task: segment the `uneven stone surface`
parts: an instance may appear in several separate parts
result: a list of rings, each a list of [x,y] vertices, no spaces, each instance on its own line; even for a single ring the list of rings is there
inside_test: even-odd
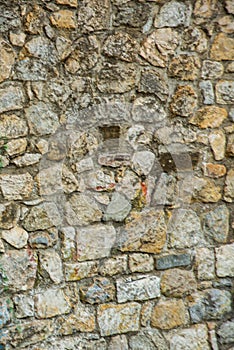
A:
[[[165,329],[165,330],[180,326],[185,324],[186,322],[186,310],[182,300],[179,301],[171,299],[173,300],[164,301],[160,301],[155,307],[152,314],[151,324],[153,328],[154,327],[161,329]]]
[[[33,179],[29,173],[24,173],[26,174],[18,175],[8,175],[6,174],[0,175],[0,187],[4,197],[5,198],[9,200],[22,199],[26,199],[30,197],[33,187]]]
[[[219,61],[226,60],[233,60],[234,58],[234,39],[233,39],[229,37],[225,34],[223,33],[219,33],[215,38],[212,46],[210,55],[211,59]]]
[[[10,230],[6,230],[2,231],[2,238],[8,243],[14,247],[19,249],[25,247],[27,243],[28,238],[28,234],[27,231],[26,231],[20,227],[15,227]]]
[[[94,283],[88,286],[84,286],[80,288],[80,296],[82,301],[91,304],[97,304],[106,303],[110,301],[113,301],[115,294],[115,288],[114,286],[108,279],[104,278],[94,278]]]
[[[226,206],[222,205],[218,206],[215,210],[211,211],[205,215],[204,220],[204,233],[208,235],[210,238],[219,243],[226,243],[227,241],[229,230],[229,212]]]
[[[234,169],[230,169],[227,174],[225,182],[224,195],[225,195],[224,198],[227,202],[233,202],[234,200]]]
[[[215,160],[221,160],[223,159],[225,155],[226,141],[225,135],[222,130],[214,130],[209,136],[209,140],[214,156]]]
[[[217,275],[220,277],[224,277],[228,276],[232,277],[234,273],[233,253],[234,248],[234,244],[230,244],[228,245],[219,247],[221,248],[216,248],[216,263]]]
[[[234,84],[232,81],[224,80],[220,80],[216,85],[216,95],[217,103],[222,104],[232,104],[234,101]]]
[[[195,56],[191,56],[184,54],[174,57],[171,61],[169,65],[169,75],[173,77],[173,78],[177,78],[181,80],[188,81],[192,81],[198,78],[199,71],[200,67],[200,60]]]
[[[186,117],[191,115],[193,112],[197,104],[197,96],[193,88],[188,85],[186,86],[178,86],[173,96],[172,101],[170,107],[173,113],[177,115]]]
[[[58,209],[54,203],[51,203],[47,202],[49,203],[44,203],[37,206],[32,207],[32,208],[29,213],[25,219],[23,224],[24,228],[28,231],[32,231],[36,230],[45,229],[51,228],[52,226],[56,226],[60,224],[61,222],[61,218]]]
[[[74,263],[66,263],[64,264],[65,270],[65,275],[66,281],[76,281],[80,280],[84,278],[92,277],[98,274],[98,269],[97,262],[87,261],[88,262]]]
[[[19,110],[23,108],[24,100],[25,100],[23,91],[21,86],[17,86],[9,85],[8,86],[2,87],[0,89],[0,113],[6,112],[8,111]]]
[[[233,320],[225,322],[221,325],[218,331],[218,334],[220,338],[221,343],[228,344],[234,342],[234,322]]]
[[[195,115],[191,118],[190,123],[198,126],[203,129],[208,127],[212,128],[216,128],[219,127],[227,116],[227,111],[223,108],[222,108],[215,106],[208,106],[198,110]]]
[[[192,255],[184,253],[186,254],[180,254],[176,255],[172,254],[173,255],[167,255],[160,257],[156,258],[156,267],[158,270],[162,270],[171,268],[178,267],[189,266],[191,263],[191,256]]]
[[[176,297],[181,297],[185,295],[188,295],[195,291],[197,287],[195,278],[194,274],[190,271],[183,270],[176,268],[177,269],[172,269],[167,271],[162,274],[161,285],[161,292],[167,296]]]
[[[155,21],[155,23],[154,23],[156,27],[176,27],[181,25],[188,26],[190,19],[191,12],[191,8],[180,2],[174,1],[170,1],[161,8],[159,16]]]
[[[196,250],[195,262],[197,270],[197,273],[198,279],[203,280],[210,280],[214,278],[215,276],[215,261],[214,252],[211,250],[207,248],[201,248]]]
[[[42,293],[38,294],[34,297],[35,305],[35,310],[38,317],[39,318],[50,318],[54,316],[69,313],[70,309],[70,306],[68,301],[63,291],[64,290],[58,289],[59,290],[48,289]]]

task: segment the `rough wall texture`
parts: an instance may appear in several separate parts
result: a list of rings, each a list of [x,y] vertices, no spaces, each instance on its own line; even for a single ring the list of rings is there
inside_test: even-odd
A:
[[[234,350],[233,288],[234,268],[234,165],[234,0],[147,1],[115,0],[0,0],[0,124],[1,148],[0,197],[0,349],[61,350],[89,349],[106,350]]]

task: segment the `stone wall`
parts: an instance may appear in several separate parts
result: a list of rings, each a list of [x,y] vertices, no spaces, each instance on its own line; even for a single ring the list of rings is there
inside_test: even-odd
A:
[[[233,288],[234,266],[234,162],[234,0],[78,0],[0,0],[0,147],[1,151],[0,188],[0,349],[61,350],[87,349],[92,350],[234,350]]]

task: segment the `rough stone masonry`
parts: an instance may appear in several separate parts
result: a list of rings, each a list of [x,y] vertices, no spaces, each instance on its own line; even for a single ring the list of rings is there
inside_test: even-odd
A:
[[[234,350],[234,313],[233,308],[234,268],[234,0],[0,0],[0,217],[0,349],[53,350]]]

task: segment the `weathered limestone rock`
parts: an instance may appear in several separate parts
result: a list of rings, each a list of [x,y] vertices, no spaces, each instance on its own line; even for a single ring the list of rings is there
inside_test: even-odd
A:
[[[215,100],[214,92],[212,82],[208,80],[205,80],[200,82],[199,86],[201,90],[203,98],[203,103],[207,105],[210,105],[214,104]]]
[[[1,290],[8,290],[13,292],[24,291],[32,289],[34,285],[36,277],[37,267],[37,261],[36,254],[28,250],[23,249],[19,251],[17,250],[8,250],[1,258],[0,256],[1,271],[3,278],[0,283]]]
[[[77,7],[78,1],[76,0],[56,0],[57,3],[63,5],[67,5],[71,7]]]
[[[230,156],[234,156],[234,134],[232,134],[228,136],[227,148],[226,151],[229,157]]]
[[[106,29],[108,29],[110,25],[110,4],[109,0],[85,0],[79,7],[78,21],[79,27],[83,30],[81,31],[89,32]]]
[[[212,149],[214,156],[215,160],[221,160],[224,158],[225,154],[226,143],[226,139],[225,135],[222,130],[215,130],[209,135],[209,139],[210,145]]]
[[[8,115],[2,114],[0,118],[0,132],[1,136],[8,138],[15,138],[27,135],[27,129],[28,131],[27,125],[24,119],[20,118],[15,115]]]
[[[49,64],[55,64],[57,60],[57,54],[54,47],[50,41],[50,40],[40,37],[34,37],[26,43],[24,47],[28,56],[38,58]]]
[[[27,147],[27,142],[26,138],[21,138],[23,139],[18,139],[12,140],[8,142],[7,143],[7,147],[6,151],[9,156],[15,156],[24,153]]]
[[[149,35],[143,42],[140,51],[140,55],[144,58],[150,63],[155,66],[162,67],[166,67],[170,53],[171,55],[178,45],[178,34],[170,28],[163,28],[156,30]]]
[[[215,79],[219,78],[223,75],[224,69],[222,63],[208,60],[204,60],[203,62],[201,76],[204,79]]]
[[[29,212],[23,223],[23,227],[28,231],[42,230],[50,228],[53,226],[59,226],[61,223],[61,216],[56,205],[52,203],[47,202],[49,203],[44,203],[37,206],[32,207]]]
[[[13,33],[15,32],[10,32],[9,39],[10,37],[10,41],[12,45],[22,47],[24,45],[26,37],[26,34],[23,32]]]
[[[137,43],[129,34],[120,32],[113,35],[109,36],[105,42],[103,47],[103,51],[107,56],[112,57],[123,60],[123,61],[132,62],[136,60],[138,46],[137,48]]]
[[[25,155],[18,157],[14,158],[12,161],[12,163],[16,165],[18,167],[25,167],[30,166],[36,164],[40,161],[41,157],[41,155],[40,154],[32,153],[26,153]]]
[[[221,198],[222,197],[221,193],[221,189],[218,185],[217,187],[215,183],[213,180],[202,178],[197,178],[196,177],[195,182],[193,197],[197,200],[199,200],[205,203],[214,203],[218,202]]]
[[[92,332],[95,330],[96,324],[94,312],[93,308],[88,307],[84,307],[81,303],[78,303],[75,308],[74,313],[75,314],[71,314],[68,318],[63,321],[59,333],[63,335],[67,335],[72,334],[77,331],[80,332]]]
[[[25,100],[23,92],[23,87],[19,85],[7,85],[9,86],[1,87],[0,90],[0,113],[4,113],[3,112],[15,110],[22,109],[24,104]]]
[[[10,230],[3,230],[2,233],[2,238],[8,243],[14,247],[19,249],[25,247],[25,246],[27,243],[28,238],[28,234],[27,231],[26,231],[20,227],[16,226]]]
[[[229,202],[233,202],[234,200],[234,169],[230,169],[227,174],[225,184],[224,193],[224,197],[225,201]]]
[[[196,350],[200,349],[205,350],[209,350],[210,346],[208,340],[208,334],[207,329],[205,325],[197,325],[195,326],[190,328],[178,330],[176,332],[172,331],[171,332],[171,333],[167,335],[170,345],[170,350]]]
[[[28,120],[30,131],[31,134],[36,135],[45,135],[49,134],[54,133],[59,126],[59,123],[57,114],[52,111],[44,102],[40,102],[36,104],[31,106],[25,110],[27,120]]]
[[[43,25],[45,21],[45,13],[41,7],[37,5],[36,4],[33,8],[33,10],[27,13],[25,19],[25,29],[28,33],[33,34],[41,34],[43,29]]]
[[[225,2],[225,6],[228,12],[228,13],[233,14],[234,14],[234,6],[232,1],[230,0],[226,0]]]
[[[75,14],[73,11],[67,10],[61,10],[57,12],[55,12],[52,14],[50,18],[52,25],[53,25],[58,28],[69,29],[75,29],[76,27]]]
[[[112,258],[110,258],[101,263],[101,265],[99,269],[101,275],[106,276],[111,276],[119,274],[125,274],[127,271],[127,256],[121,255],[120,256],[116,256]]]
[[[182,300],[175,300],[171,299],[173,300],[161,301],[155,306],[155,307],[152,314],[151,323],[152,327],[155,327],[161,329],[166,330],[180,326],[185,324],[186,323],[187,313],[184,304]]]
[[[41,275],[46,277],[48,275],[51,280],[56,284],[62,283],[63,277],[62,263],[59,255],[55,250],[51,249],[46,249],[48,250],[41,251],[39,254],[40,269],[40,273]]]
[[[5,198],[10,200],[25,199],[29,198],[33,189],[33,180],[32,176],[28,173],[23,173],[25,174],[17,175],[12,175],[4,174],[0,175],[0,186],[2,193],[4,197]]]
[[[222,104],[233,104],[234,102],[234,82],[230,80],[220,80],[216,85],[216,95],[217,103]]]
[[[170,241],[170,246],[174,248],[188,248],[196,246],[203,243],[204,241],[203,235],[199,218],[195,212],[191,210],[183,209],[179,209],[176,213],[175,217],[172,217],[169,221],[167,232],[168,232]]]
[[[1,82],[9,78],[9,75],[10,77],[12,67],[15,61],[15,54],[10,45],[0,39],[0,50],[1,54],[0,61],[0,82]]]
[[[138,122],[157,123],[162,121],[166,118],[166,114],[165,110],[161,104],[159,104],[157,100],[153,97],[139,97],[134,101],[132,109],[132,116],[134,121]]]
[[[151,10],[148,4],[146,3],[136,3],[132,1],[127,1],[123,0],[118,2],[118,0],[116,0],[116,4],[118,7],[118,12],[115,17],[114,20],[114,25],[117,26],[127,26],[127,28],[131,27],[135,28],[139,27],[143,27],[145,24],[147,27],[147,21]]]
[[[76,241],[77,245],[77,261],[83,261],[97,259],[109,256],[111,250],[116,240],[116,233],[115,228],[111,225],[97,224],[78,228],[77,231]]]
[[[97,84],[99,91],[105,93],[123,93],[129,91],[134,88],[136,82],[137,74],[134,64],[130,63],[126,64],[127,63],[117,62],[115,63],[105,63],[103,67],[101,68],[98,79]]]
[[[153,204],[158,205],[174,205],[177,197],[178,195],[178,188],[176,178],[172,175],[162,172],[156,184],[154,194],[153,192],[152,200]]]
[[[16,224],[19,218],[19,209],[15,203],[7,203],[5,204],[0,204],[0,228],[8,230],[14,227]]]
[[[145,210],[140,213],[134,212],[129,219],[129,220],[123,229],[120,236],[120,243],[121,251],[136,251],[150,253],[160,253],[164,246],[166,242],[166,228],[165,219],[163,211],[153,209],[149,210]]]
[[[210,289],[199,294],[195,294],[191,296],[191,301],[189,310],[191,319],[194,323],[198,323],[204,320],[222,319],[223,317],[231,311],[231,293],[225,290],[214,289]]]
[[[168,27],[187,26],[189,25],[191,13],[192,12],[191,7],[185,4],[174,0],[167,3],[162,6],[160,11],[159,16],[157,16],[154,23],[155,27]]]
[[[111,341],[110,341],[108,350],[128,350],[128,344],[126,336],[122,335],[118,335],[111,338]]]
[[[224,344],[228,344],[234,342],[234,320],[229,320],[231,321],[227,321],[220,326],[218,332],[219,338],[221,343]]]
[[[131,209],[131,205],[127,198],[122,194],[117,192],[115,192],[112,196],[111,200],[109,204],[103,217],[103,218],[106,222],[111,220],[119,222],[123,221],[128,215]]]
[[[11,319],[10,307],[12,307],[13,306],[11,302],[9,304],[9,299],[1,298],[0,305],[0,329],[7,325],[10,321]],[[2,330],[1,333],[2,335]]]
[[[204,218],[204,233],[210,238],[215,241],[219,243],[226,243],[228,238],[229,228],[229,211],[225,205],[220,205],[213,210],[206,214]]]
[[[187,81],[192,80],[196,80],[198,77],[201,66],[199,58],[197,56],[193,56],[185,54],[182,54],[175,57],[170,61],[169,68],[169,75],[175,78],[179,78],[179,79]]]
[[[40,61],[36,59],[26,58],[16,63],[15,68],[15,78],[24,81],[46,81],[48,78],[48,76],[52,75],[51,72],[47,66]]]
[[[100,330],[102,336],[108,336],[114,334],[118,334],[125,333],[133,331],[137,331],[139,328],[140,308],[142,307],[137,303],[133,302],[119,305],[111,304],[104,304],[99,306],[97,312],[98,322]]]
[[[93,222],[97,222],[101,220],[102,214],[102,213],[95,201],[91,198],[86,195],[74,193],[69,199],[65,206],[66,212],[66,219],[69,225],[77,225],[81,226],[83,225],[87,225]]]
[[[137,349],[158,350],[166,350],[168,349],[168,345],[165,339],[158,329],[151,329],[140,332],[136,335],[131,336],[129,339],[129,345],[131,350]],[[114,349],[112,350],[118,350],[116,349],[118,348]]]
[[[58,348],[56,349],[63,350],[76,350],[80,348],[81,349],[87,349],[91,347],[91,349],[106,350],[107,346],[106,342],[104,338],[91,337],[91,340],[88,336],[80,335],[74,335],[71,337],[67,337],[63,339],[59,338],[57,338],[53,339],[52,345],[47,346],[46,350],[52,350]]]
[[[139,176],[144,175],[148,175],[150,172],[154,164],[155,156],[156,155],[152,152],[148,151],[138,151],[133,154],[132,160],[132,164],[133,168],[135,171]]]
[[[156,298],[160,296],[160,279],[156,276],[141,276],[140,278],[135,277],[131,278],[132,277],[117,280],[117,298],[119,303],[136,300],[145,300],[152,299]]]
[[[194,51],[201,54],[207,51],[208,43],[207,37],[204,31],[197,27],[193,25],[184,31],[182,46],[183,51]]]
[[[176,297],[181,297],[185,295],[188,295],[195,291],[197,287],[196,280],[194,274],[190,271],[183,270],[176,268],[177,269],[173,269],[165,271],[162,275],[161,284],[161,292],[167,296]]]
[[[177,267],[185,267],[191,265],[192,259],[191,255],[189,254],[183,253],[185,254],[180,254],[176,255],[174,254],[170,255],[166,255],[161,257],[156,258],[156,266],[157,270],[162,270]]]
[[[197,95],[193,88],[188,85],[183,86],[185,85],[179,86],[181,85],[177,86],[176,90],[173,96],[172,95],[172,100],[170,106],[171,111],[176,115],[182,116],[186,117],[191,115],[197,105]]]
[[[95,276],[98,274],[98,263],[95,261],[86,261],[88,262],[74,263],[66,263],[64,264],[65,272],[65,277],[66,281],[78,281],[84,278],[87,278]]]
[[[50,229],[45,231],[41,231],[31,232],[29,238],[29,243],[31,248],[43,249],[48,248],[53,246],[57,243],[58,239],[58,235],[57,230],[56,228],[50,228]]]
[[[228,276],[233,277],[234,275],[234,265],[233,256],[234,248],[234,244],[231,244],[223,246],[215,249],[216,253],[216,263],[217,275],[220,277],[224,277]]]
[[[154,70],[147,69],[142,72],[140,81],[138,89],[140,93],[141,92],[152,94],[153,94],[157,97],[162,101],[166,101],[167,100],[168,92],[168,84],[165,77],[161,72]]]
[[[221,164],[205,163],[204,166],[204,175],[212,178],[216,178],[223,177],[226,173],[226,168],[225,166]]]
[[[234,58],[234,39],[229,37],[225,34],[224,33],[220,33],[218,34],[217,34],[214,40],[213,44],[211,48],[210,55],[211,59],[219,61],[226,60],[233,60]]]
[[[34,302],[33,297],[29,296],[26,296],[22,294],[18,294],[13,298],[14,304],[16,308],[16,317],[18,318],[33,317],[34,315]]]
[[[35,295],[34,299],[35,307],[35,311],[37,315],[38,318],[50,318],[59,315],[65,314],[70,312],[71,307],[69,303],[69,301],[64,292],[62,289],[48,289],[42,293],[38,294]]]
[[[215,276],[215,264],[214,253],[211,249],[205,248],[201,248],[196,250],[195,264],[196,266],[198,279],[203,280],[210,280],[214,278]]]
[[[76,257],[76,248],[75,244],[76,238],[76,232],[74,227],[68,227],[70,226],[61,228],[60,234],[61,242],[61,250],[62,256],[64,260],[72,260],[74,261]]]
[[[221,17],[218,21],[219,26],[222,32],[229,34],[233,33],[234,31],[234,22],[232,16],[223,16],[225,17]]]
[[[227,118],[228,114],[226,110],[226,109],[215,106],[207,106],[198,110],[194,116],[190,119],[190,123],[198,126],[203,129],[208,127],[212,128],[216,128],[220,126],[225,119]]]
[[[129,256],[129,267],[132,273],[133,272],[149,272],[153,270],[154,268],[154,260],[152,256],[148,254],[147,254],[136,253]]]
[[[82,301],[91,304],[100,304],[109,302],[114,300],[115,294],[115,288],[114,284],[110,282],[107,278],[95,278],[93,283],[91,285],[85,286],[80,287],[80,297]]]

